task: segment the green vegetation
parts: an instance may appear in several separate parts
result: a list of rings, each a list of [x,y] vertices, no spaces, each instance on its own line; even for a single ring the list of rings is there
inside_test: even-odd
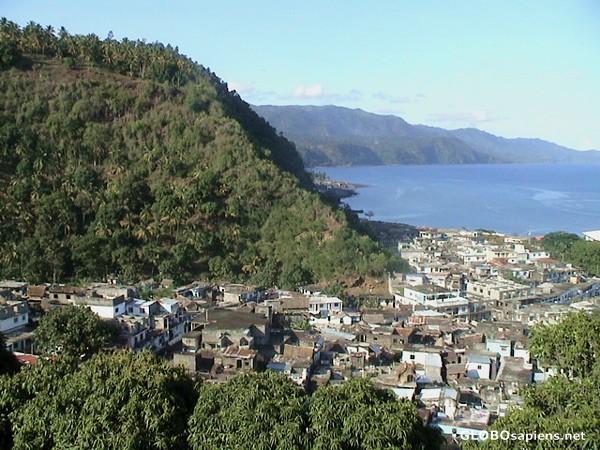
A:
[[[53,355],[63,354],[75,357],[88,357],[102,349],[111,345],[118,336],[118,330],[117,326],[104,321],[89,309],[71,305],[53,309],[41,318],[39,325],[35,331],[35,338],[37,345],[36,350],[42,354]]]
[[[232,450],[239,450],[252,448],[257,450],[280,449],[300,450],[306,448],[306,430],[305,397],[304,392],[290,380],[281,375],[267,372],[263,374],[249,374],[236,377],[226,384],[206,384],[202,385],[196,407],[190,421],[189,438],[192,450],[208,450],[224,448]]]
[[[525,406],[520,409],[515,409],[492,425],[491,430],[507,430],[513,433],[585,433],[585,440],[575,441],[555,441],[551,440],[526,442],[522,441],[487,441],[479,447],[471,445],[466,448],[499,449],[580,449],[595,448],[595,444],[600,442],[600,395],[600,364],[597,357],[600,350],[600,314],[591,316],[582,313],[568,315],[559,324],[548,326],[536,326],[532,331],[531,351],[542,363],[559,368],[563,373],[547,381],[529,388],[524,393]]]
[[[507,139],[473,128],[450,130],[429,126],[411,125],[398,116],[373,114],[359,109],[351,109],[332,105],[324,106],[280,106],[264,105],[252,107],[296,144],[307,166],[402,164],[459,164],[482,163],[557,163],[596,163],[600,161],[600,152],[581,152],[539,139]]]
[[[570,263],[585,270],[588,274],[600,276],[600,242],[592,242],[586,241],[575,234],[563,232],[554,232],[544,236],[543,244],[545,249],[554,257]]]
[[[330,386],[318,389],[311,399],[309,410],[310,423],[308,435],[313,444],[311,448],[315,450],[328,450],[361,449],[367,450],[392,449],[439,448],[440,436],[435,430],[425,428],[413,404],[407,401],[396,399],[392,393],[376,389],[368,379],[356,379],[341,386]]]
[[[6,412],[7,407],[13,406],[9,416],[12,423],[13,448],[17,450],[63,448],[150,449],[174,450],[187,448],[186,439],[187,420],[193,408],[196,396],[192,381],[184,375],[183,370],[172,367],[169,363],[160,361],[149,353],[118,352],[97,355],[77,369],[66,370],[62,363],[49,361],[38,363],[40,367],[25,368],[9,382],[4,382],[0,398],[0,411]],[[4,400],[12,393],[6,393],[6,388],[23,386],[25,390],[13,394],[18,401],[9,406]]]
[[[562,319],[559,325],[539,325],[533,328],[529,346],[530,350],[543,365],[556,367],[573,377],[583,377],[592,372],[594,367],[597,363],[597,359],[600,354],[600,315],[596,315],[591,318],[586,313],[570,314]]]
[[[375,242],[350,228],[345,212],[325,204],[315,192],[294,146],[276,132],[214,74],[178,53],[177,49],[157,43],[71,35],[32,23],[22,29],[3,18],[0,27],[0,154],[0,277],[26,279],[32,282],[104,278],[113,274],[128,282],[151,276],[173,278],[178,284],[200,276],[287,287],[352,274],[381,274],[390,259]]]
[[[472,147],[445,130],[411,125],[399,117],[388,115],[377,115],[357,109],[351,109],[335,106],[252,106],[256,111],[296,144],[307,166],[405,164],[449,164],[498,162],[502,159],[489,156]]]
[[[353,380],[343,385],[324,388],[309,396],[285,376],[270,372],[241,375],[221,384],[194,384],[180,368],[176,368],[149,353],[113,352],[97,354],[84,363],[62,356],[24,367],[13,376],[0,376],[0,450],[44,449],[59,448],[133,450],[175,449],[210,450],[224,448],[242,450],[308,449],[355,450],[437,448],[439,434],[434,430],[425,428],[412,402],[397,400],[392,394],[375,389],[367,379]]]

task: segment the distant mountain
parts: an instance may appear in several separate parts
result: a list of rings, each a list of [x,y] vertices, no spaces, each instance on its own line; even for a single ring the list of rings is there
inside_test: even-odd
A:
[[[501,137],[473,128],[450,130],[451,135],[460,139],[479,151],[487,154],[492,157],[515,163],[600,163],[600,151],[578,151],[550,142],[534,138],[514,138],[510,139]]]
[[[461,140],[453,136],[433,132],[410,124],[398,117],[390,115],[377,115],[358,109],[351,109],[334,106],[253,106],[256,112],[264,117],[274,127],[295,143],[307,166],[330,165],[426,164],[477,163],[497,162],[495,158],[475,150]]]
[[[391,115],[378,115],[361,110],[334,106],[252,106],[258,114],[295,143],[307,166],[407,164],[456,164],[489,163],[584,162],[600,162],[600,151],[581,152],[538,139],[506,139],[475,129],[446,130],[441,128],[410,124],[399,117]]]

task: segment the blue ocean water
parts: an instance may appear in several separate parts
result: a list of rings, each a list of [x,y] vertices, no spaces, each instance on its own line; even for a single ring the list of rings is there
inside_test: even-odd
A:
[[[539,235],[552,231],[562,230],[578,233],[587,230],[600,229],[600,165],[539,164],[535,165],[461,165],[330,167],[314,169],[328,174],[330,178],[365,185],[357,190],[358,195],[344,200],[354,209],[372,213],[375,220],[406,223],[419,226],[424,226],[495,230],[500,232],[524,235]]]

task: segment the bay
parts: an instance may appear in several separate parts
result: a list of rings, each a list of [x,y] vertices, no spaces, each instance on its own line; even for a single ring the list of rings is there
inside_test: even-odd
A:
[[[371,219],[422,226],[493,230],[506,233],[524,235],[541,235],[548,232],[561,230],[578,233],[587,230],[600,229],[600,165],[542,164],[530,165],[498,164],[494,165],[445,165],[413,166],[407,165],[336,167],[319,167],[316,171],[324,172],[331,178],[365,186],[356,189],[357,195],[343,200],[353,209],[373,214]]]

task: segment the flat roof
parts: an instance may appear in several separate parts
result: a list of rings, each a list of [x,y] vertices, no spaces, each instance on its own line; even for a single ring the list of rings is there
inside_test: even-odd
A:
[[[596,241],[600,241],[600,230],[593,230],[589,231],[584,231],[582,234],[587,237],[591,239]]]
[[[404,290],[409,289],[426,294],[444,293],[453,292],[455,291],[446,289],[434,284],[426,284],[428,285],[406,286],[405,285]]]

